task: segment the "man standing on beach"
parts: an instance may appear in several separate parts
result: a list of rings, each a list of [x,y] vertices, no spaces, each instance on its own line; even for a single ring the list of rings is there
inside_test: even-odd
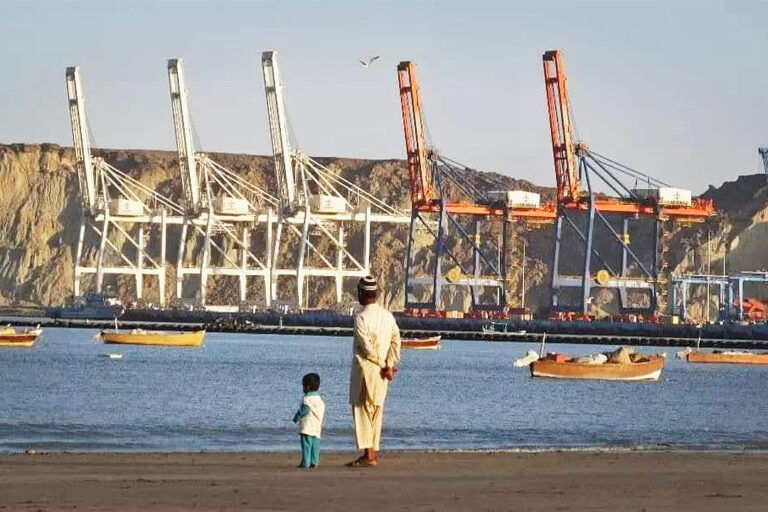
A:
[[[400,361],[400,334],[396,321],[391,313],[376,303],[378,288],[376,280],[369,275],[360,279],[358,286],[358,298],[363,310],[356,315],[354,327],[353,357],[350,376],[350,401],[353,411],[354,426],[357,449],[364,449],[364,455],[347,465],[369,467],[377,466],[383,416],[383,408],[387,392],[388,382],[394,378],[396,370],[395,366]]]

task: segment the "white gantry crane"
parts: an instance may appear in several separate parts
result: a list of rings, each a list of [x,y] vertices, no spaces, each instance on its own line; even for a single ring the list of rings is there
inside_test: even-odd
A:
[[[292,281],[296,305],[301,308],[309,306],[305,291],[308,284],[308,277],[331,278],[335,280],[336,301],[342,301],[344,279],[360,277],[370,273],[371,222],[409,223],[411,218],[340,176],[338,172],[324,166],[296,149],[291,140],[281,75],[276,51],[265,51],[262,55],[262,66],[279,201],[277,223],[272,244],[272,259],[271,293],[273,301],[278,299],[279,277],[285,277]],[[345,229],[352,230],[362,228],[362,251],[352,254],[345,238]]]
[[[184,201],[184,220],[182,224],[176,272],[176,299],[183,299],[186,279],[192,282],[187,284],[201,305],[209,309],[228,309],[222,305],[209,305],[207,290],[209,276],[229,276],[238,280],[240,302],[252,299],[248,297],[248,277],[256,277],[263,280],[265,305],[270,306],[271,254],[269,250],[272,244],[273,209],[279,207],[278,199],[234,172],[217,163],[205,154],[195,151],[188,101],[188,94],[181,59],[170,59],[167,66]],[[226,286],[224,280],[217,283]]]
[[[81,204],[81,219],[74,263],[74,296],[80,296],[83,276],[95,274],[95,292],[104,293],[106,275],[125,275],[134,277],[137,299],[143,299],[144,277],[153,276],[158,279],[159,305],[165,305],[165,266],[167,224],[178,220],[182,210],[177,204],[91,153],[91,137],[87,119],[79,67],[69,67],[66,71],[66,82]]]

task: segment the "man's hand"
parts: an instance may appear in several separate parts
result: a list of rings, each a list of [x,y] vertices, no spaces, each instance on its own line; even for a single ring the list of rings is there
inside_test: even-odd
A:
[[[398,370],[394,367],[386,367],[382,369],[381,373],[382,377],[390,381],[394,379],[396,371]]]

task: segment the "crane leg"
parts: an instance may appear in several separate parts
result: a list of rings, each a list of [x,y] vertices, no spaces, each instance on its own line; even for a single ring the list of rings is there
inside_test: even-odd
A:
[[[661,268],[663,239],[663,225],[662,220],[654,219],[654,240],[653,245],[652,276],[655,285],[650,289],[650,294],[649,313],[655,313],[659,305],[659,300],[662,293],[660,286]]]
[[[498,294],[498,306],[502,309],[507,307],[507,287],[508,251],[508,226],[509,222],[506,220],[507,216],[506,215],[502,221],[502,229],[499,258],[498,264],[501,281]],[[522,296],[524,297],[525,291],[524,287],[525,283],[523,282]],[[521,264],[524,264],[524,260]]]
[[[161,270],[158,275],[159,279],[159,303],[162,309],[165,305],[165,296],[166,274],[167,226],[167,211],[163,208],[161,212],[161,220],[160,233],[161,237],[160,250],[160,263]]]
[[[586,230],[586,244],[584,254],[584,261],[582,277],[582,290],[581,305],[582,313],[586,314],[588,312],[589,300],[591,289],[591,260],[594,232],[595,209],[594,202],[590,200]]]
[[[199,296],[201,305],[205,305],[207,302],[207,288],[208,268],[210,256],[210,252],[214,214],[212,207],[208,213],[203,251],[200,270],[200,281]]]
[[[96,288],[99,293],[103,293],[103,280],[104,272],[103,272],[105,248],[108,236],[109,216],[109,212],[104,212],[104,219],[97,259],[97,283]]]
[[[144,255],[144,247],[145,243],[144,238],[144,227],[139,224],[137,242],[138,240],[137,255],[137,266],[135,279],[136,285],[136,299],[142,299],[143,283]]]
[[[554,247],[552,268],[551,281],[551,306],[556,309],[559,305],[560,277],[559,271],[560,267],[560,253],[562,237],[563,218],[562,214],[558,212],[554,234]]]
[[[627,277],[628,271],[628,250],[626,243],[621,243],[621,277]],[[620,287],[618,290],[618,294],[619,310],[623,312],[628,306],[628,295],[626,287]],[[624,238],[623,242],[626,242],[628,234],[629,224],[629,219],[625,216],[622,221],[623,230],[622,231]]]
[[[411,220],[409,230],[406,259],[405,292],[405,307],[410,308],[412,303],[413,289],[414,270],[413,268],[416,249],[415,248],[415,238],[416,224],[419,220],[418,213],[415,207],[412,209]]]
[[[273,223],[274,219],[272,209],[270,208],[267,213],[267,224],[266,228],[267,232],[266,251],[266,270],[264,274],[264,282],[265,304],[268,308],[271,306],[273,298],[272,292],[273,272],[273,259],[272,255],[273,233]]]
[[[242,228],[241,238],[242,242],[242,246],[240,250],[241,254],[241,272],[239,276],[240,298],[241,302],[246,300],[247,280],[246,272],[247,264],[247,253],[246,249],[249,243],[248,236],[248,227],[244,225]]]
[[[275,271],[277,269],[279,260],[279,254],[283,224],[282,215],[278,219],[276,226],[274,245],[272,249],[272,255],[271,268],[272,272],[271,279],[271,300],[274,301],[277,299],[277,294],[278,282],[277,275]]]
[[[474,218],[474,235],[473,258],[473,275],[476,280],[480,277],[480,245],[481,241],[480,228],[480,218]],[[475,306],[479,304],[480,294],[479,295],[480,290],[476,283],[471,286],[471,293],[472,305]]]
[[[435,258],[433,280],[433,291],[431,309],[436,310],[441,302],[441,288],[443,283],[442,266],[442,256],[445,251],[445,234],[447,227],[446,210],[444,201],[438,214],[438,231],[435,245],[436,247],[434,256]]]
[[[307,207],[304,214],[304,222],[302,228],[297,265],[296,276],[296,297],[298,308],[305,308],[304,299],[304,284],[305,279],[304,268],[304,261],[306,253],[308,233],[309,224],[311,213]]]
[[[180,241],[179,246],[177,260],[176,289],[176,298],[181,300],[183,292],[183,281],[184,277],[183,268],[183,262],[186,248],[187,228],[188,230],[187,220],[185,219],[181,227]]]
[[[80,288],[81,270],[80,270],[86,227],[84,215],[81,219],[78,235],[78,238],[75,256],[75,265],[73,289],[74,296],[80,296]]]
[[[343,278],[342,274],[344,266],[344,232],[343,225],[339,222],[338,231],[338,238],[337,259],[337,275],[335,276],[336,294],[336,299],[337,303],[342,302],[343,288]]]

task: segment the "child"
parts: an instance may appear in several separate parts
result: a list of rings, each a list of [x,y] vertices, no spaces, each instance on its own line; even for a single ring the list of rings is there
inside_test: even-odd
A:
[[[300,424],[300,432],[302,456],[299,468],[316,468],[319,462],[321,429],[324,416],[325,405],[318,391],[320,383],[320,376],[315,373],[308,373],[302,379],[302,385],[304,394],[301,407],[295,415],[293,421]]]

